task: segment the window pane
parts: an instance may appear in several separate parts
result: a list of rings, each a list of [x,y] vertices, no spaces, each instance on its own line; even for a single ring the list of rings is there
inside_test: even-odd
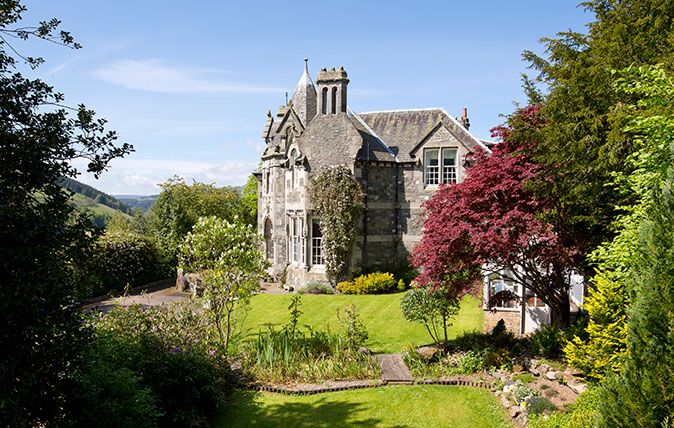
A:
[[[425,169],[424,173],[426,185],[434,185],[438,184],[439,180],[439,166],[438,149],[430,149],[424,151],[424,158]]]
[[[456,158],[457,150],[453,148],[443,148],[442,151],[443,160],[442,179],[442,183],[456,183],[457,179],[456,170]]]

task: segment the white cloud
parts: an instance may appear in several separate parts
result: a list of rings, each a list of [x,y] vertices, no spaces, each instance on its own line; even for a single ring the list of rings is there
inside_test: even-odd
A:
[[[87,174],[80,175],[77,179],[109,194],[136,194],[143,195],[159,193],[160,189],[158,185],[174,175],[182,177],[189,183],[195,181],[209,183],[214,183],[219,186],[227,185],[238,186],[245,184],[248,177],[258,164],[254,161],[236,160],[217,163],[155,159],[115,159],[111,163],[108,171],[102,174],[101,178],[97,180]],[[81,171],[85,172],[86,168],[83,162],[75,162],[75,166]]]
[[[152,58],[139,60],[121,60],[95,70],[92,74],[100,80],[129,89],[141,91],[180,94],[242,94],[279,92],[280,89],[262,85],[254,85],[235,82],[222,81],[206,75],[210,70],[175,64],[171,64],[161,60]]]

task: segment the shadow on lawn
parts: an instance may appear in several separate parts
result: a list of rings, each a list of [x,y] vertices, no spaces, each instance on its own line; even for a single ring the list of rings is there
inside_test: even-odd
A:
[[[362,403],[346,401],[337,401],[331,398],[330,393],[323,394],[316,400],[310,403],[297,402],[298,396],[287,396],[288,402],[277,404],[268,404],[263,407],[260,394],[252,391],[237,391],[229,411],[225,414],[215,426],[222,427],[246,427],[250,426],[287,428],[302,427],[329,427],[344,428],[353,426],[366,427],[372,427],[381,426],[381,419],[366,417],[368,410],[368,403]],[[406,425],[394,425],[393,428],[410,428]]]

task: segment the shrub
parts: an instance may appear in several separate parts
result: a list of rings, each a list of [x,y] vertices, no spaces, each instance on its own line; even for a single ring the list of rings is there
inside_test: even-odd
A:
[[[536,389],[522,383],[518,383],[512,390],[512,394],[513,398],[518,405],[534,397],[540,397],[540,392]]]
[[[545,418],[538,415],[531,415],[528,425],[531,428],[566,428],[589,427],[596,427],[598,410],[601,402],[598,395],[598,390],[596,388],[588,390],[580,395],[576,401],[570,405],[565,413],[556,412]]]
[[[336,290],[344,294],[357,294],[356,292],[355,285],[353,281],[343,281],[336,284]]]
[[[125,231],[127,232],[108,232],[100,236],[96,243],[90,264],[95,277],[94,286],[89,291],[90,295],[104,294],[113,291],[120,291],[127,287],[133,287],[166,278],[171,275],[171,270],[164,255],[154,239],[137,233]]]
[[[374,272],[369,274],[359,276],[352,282],[341,282],[337,285],[337,289],[341,292],[347,294],[376,294],[393,292],[398,289],[398,283],[391,273]]]
[[[555,405],[548,399],[544,397],[537,396],[529,398],[525,402],[525,407],[528,415],[537,415],[553,411],[557,409]]]
[[[300,314],[299,308],[299,298],[290,305],[291,322],[282,329],[278,329],[271,325],[260,331],[255,339],[247,343],[242,354],[244,369],[259,380],[271,382],[300,381],[316,382],[331,379],[360,379],[377,377],[379,373],[379,367],[373,358],[361,352],[357,349],[368,337],[365,327],[359,319],[354,307],[347,306],[338,312],[338,319],[342,329],[339,334],[332,334],[328,331],[315,330],[307,326],[306,332],[296,328]]]
[[[512,380],[516,382],[518,381],[526,384],[534,382],[536,378],[533,374],[529,373],[520,373],[512,376]]]
[[[338,308],[337,315],[338,321],[341,328],[344,333],[344,337],[346,342],[346,346],[352,349],[355,349],[365,343],[369,336],[366,328],[364,324],[360,319],[355,305],[347,305],[340,311]]]
[[[92,331],[92,339],[87,350],[85,366],[78,375],[76,389],[78,397],[75,404],[81,411],[82,425],[133,426],[185,426],[208,423],[224,403],[231,385],[229,367],[220,352],[210,346],[212,334],[208,324],[196,310],[186,305],[180,305],[168,309],[134,306],[127,308],[115,308],[107,314],[95,314],[87,322]]]
[[[329,285],[324,283],[318,282],[309,282],[306,286],[296,291],[301,294],[334,294],[334,289]]]
[[[542,356],[548,358],[557,358],[561,355],[565,340],[563,331],[554,325],[547,325],[542,327],[532,334],[530,338],[531,351],[533,355]]]
[[[458,369],[460,373],[464,374],[468,374],[475,373],[484,369],[485,367],[485,362],[483,354],[480,352],[472,351],[468,351],[459,359],[458,364]]]
[[[401,300],[401,308],[404,318],[409,321],[418,322],[423,323],[431,338],[438,344],[443,341],[446,343],[448,339],[447,331],[447,327],[451,325],[450,319],[458,313],[459,307],[459,301],[455,297],[448,295],[444,289],[438,289],[434,290],[428,287],[413,289],[407,292]]]

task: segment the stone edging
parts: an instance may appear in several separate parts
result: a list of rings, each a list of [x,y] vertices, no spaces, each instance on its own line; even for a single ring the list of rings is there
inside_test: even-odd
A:
[[[246,387],[256,391],[278,393],[288,395],[313,395],[321,393],[334,392],[387,386],[389,382],[381,382],[374,383],[340,386],[328,386],[317,388],[312,387],[304,388],[292,388],[276,385],[269,385],[251,384]],[[490,389],[493,385],[483,381],[475,381],[460,379],[425,379],[421,380],[416,380],[412,385],[440,385],[463,386]]]

